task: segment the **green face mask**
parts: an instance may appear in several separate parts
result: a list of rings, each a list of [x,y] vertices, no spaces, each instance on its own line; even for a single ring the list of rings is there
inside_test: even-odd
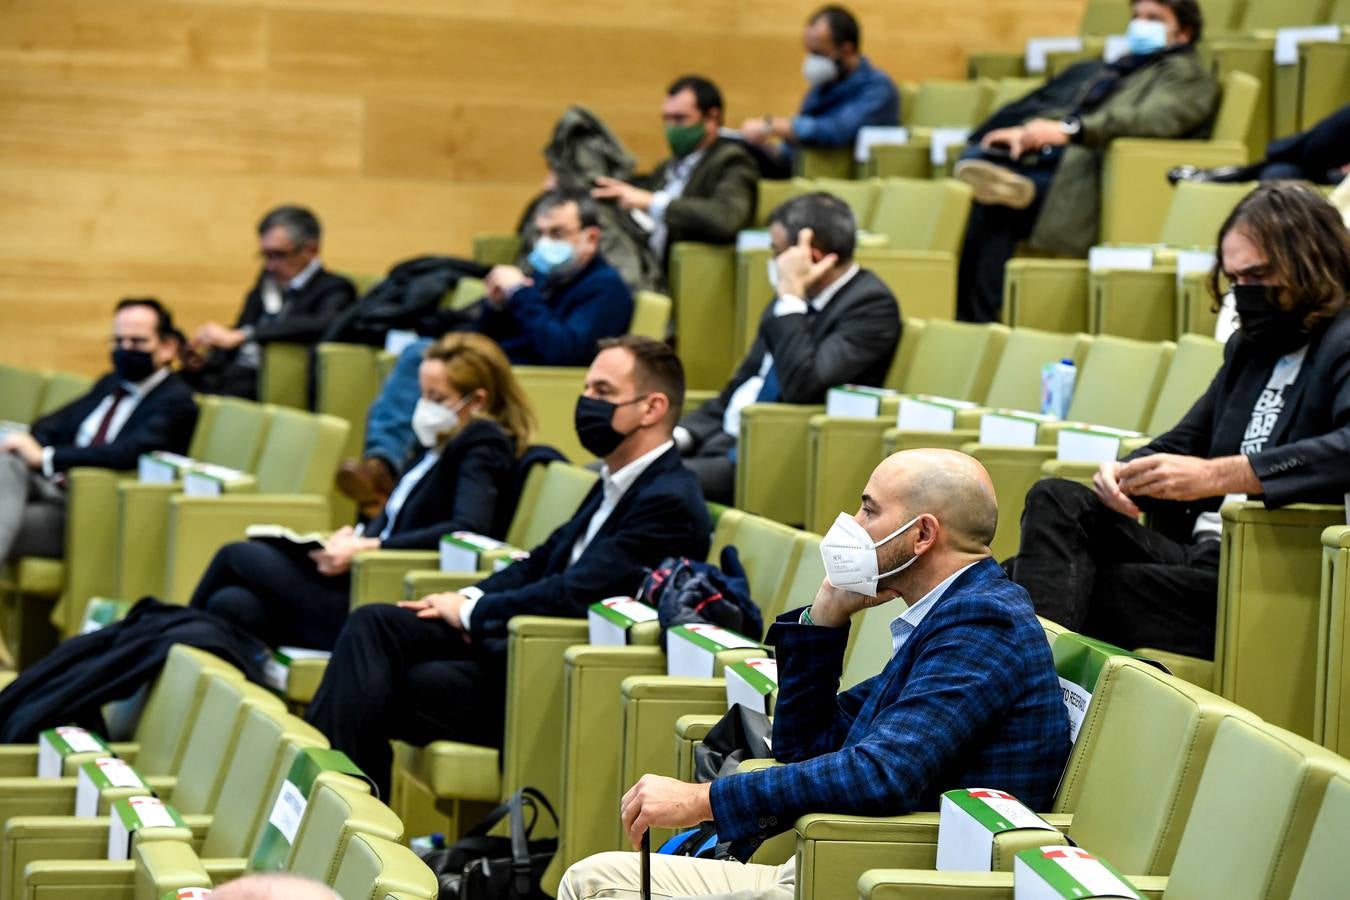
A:
[[[700,122],[688,125],[665,125],[665,133],[669,146],[676,157],[681,158],[693,152],[704,138],[705,132],[704,124]]]

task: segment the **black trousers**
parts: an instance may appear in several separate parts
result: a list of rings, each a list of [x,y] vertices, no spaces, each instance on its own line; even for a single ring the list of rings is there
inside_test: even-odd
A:
[[[1207,658],[1213,657],[1219,555],[1219,540],[1182,543],[1151,530],[1105,506],[1090,488],[1068,480],[1048,479],[1037,483],[1028,494],[1022,521],[1021,546],[1010,567],[1012,578],[1028,590],[1039,614],[1069,628],[1129,649],[1147,646]]]
[[[339,637],[323,681],[307,713],[307,719],[328,737],[333,747],[347,753],[378,786],[382,797],[388,797],[392,759],[390,740],[397,739],[420,745],[436,740],[453,740],[487,746],[501,747],[505,699],[505,653],[484,650],[464,641],[461,633],[440,619],[419,619],[412,610],[377,603],[354,610]]]
[[[737,445],[736,439],[724,432],[719,431],[708,438],[689,455],[683,457],[683,465],[697,476],[704,496],[708,501],[730,505],[734,503],[736,465],[730,455]]]
[[[328,576],[320,574],[312,560],[257,541],[244,541],[226,545],[217,552],[194,593],[189,605],[231,622],[274,647],[286,645],[326,650],[332,649],[349,611],[350,575]]]

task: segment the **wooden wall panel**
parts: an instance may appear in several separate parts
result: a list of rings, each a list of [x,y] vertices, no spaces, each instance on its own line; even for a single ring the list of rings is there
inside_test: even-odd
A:
[[[173,305],[186,327],[233,316],[256,271],[252,228],[262,212],[281,201],[310,204],[326,224],[324,258],[335,268],[374,273],[420,252],[466,253],[476,232],[509,229],[544,175],[541,151],[557,115],[571,103],[586,104],[608,122],[646,169],[665,155],[658,110],[665,85],[676,75],[698,71],[723,86],[730,121],[794,109],[802,93],[800,31],[816,0],[571,0],[202,0],[0,0],[0,360],[94,372],[104,368],[108,309],[119,296],[154,293]],[[1016,49],[1032,34],[1071,33],[1084,0],[857,0],[865,53],[899,80],[962,77],[967,52]]]

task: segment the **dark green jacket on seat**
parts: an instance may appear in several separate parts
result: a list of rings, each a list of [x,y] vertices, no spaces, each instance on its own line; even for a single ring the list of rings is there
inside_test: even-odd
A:
[[[1174,139],[1205,136],[1219,105],[1219,87],[1192,47],[1176,50],[1124,77],[1116,90],[1094,110],[1082,116],[1082,143],[1070,144],[1065,150],[1029,241],[1037,249],[1083,256],[1098,240],[1101,199],[1101,174],[1103,158],[1111,141],[1121,137]],[[1059,117],[1074,112],[1072,107],[1049,115]]]
[[[759,169],[753,158],[740,143],[720,138],[707,148],[704,156],[690,176],[680,197],[669,204],[665,212],[665,222],[669,232],[667,248],[680,241],[689,241],[722,244],[735,243],[737,232],[751,226],[755,215]],[[652,191],[660,190],[665,183],[667,170],[673,161],[668,159],[649,175],[634,182],[639,186]]]

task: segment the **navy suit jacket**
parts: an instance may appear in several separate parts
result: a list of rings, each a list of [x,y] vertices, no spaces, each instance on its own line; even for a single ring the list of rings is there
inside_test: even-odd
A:
[[[745,861],[759,842],[792,826],[800,815],[816,812],[879,816],[938,810],[940,794],[950,789],[981,787],[1008,791],[1035,810],[1048,808],[1070,750],[1069,726],[1050,648],[1025,589],[1010,581],[995,560],[985,559],[964,572],[948,589],[880,674],[843,693],[836,693],[849,629],[799,624],[800,610],[782,615],[767,637],[776,646],[779,663],[779,695],[773,726],[774,757],[788,765],[721,778],[711,784],[711,801],[720,840],[732,842],[731,854]]]
[[[615,508],[575,563],[570,563],[574,542],[583,535],[602,500],[602,485],[597,482],[570,520],[555,530],[543,544],[533,549],[530,556],[487,578],[477,585],[484,593],[471,612],[469,627],[475,641],[491,648],[504,649],[508,621],[517,614],[583,618],[589,605],[606,598],[636,593],[647,572],[667,557],[705,558],[709,549],[711,524],[696,476],[682,465],[678,448],[672,447],[654,461],[623,494]]]
[[[196,423],[198,410],[190,389],[177,374],[171,373],[136,405],[113,441],[97,447],[75,447],[74,442],[82,423],[122,381],[116,373],[109,373],[101,378],[88,393],[35,422],[30,429],[33,436],[43,447],[54,447],[53,468],[58,473],[77,466],[99,467],[120,470],[136,469],[141,454],[157,450],[186,454]]]
[[[515,443],[495,421],[475,418],[442,447],[440,458],[414,487],[406,499],[390,535],[381,545],[384,549],[436,549],[442,535],[455,531],[470,531],[496,538],[503,536],[514,508],[510,501],[516,473]],[[386,511],[382,511],[363,531],[368,536],[378,536],[387,524]],[[409,472],[425,454],[424,449],[409,462],[404,471]]]
[[[598,254],[580,271],[561,283],[537,278],[537,285],[522,287],[513,294],[501,310],[484,301],[478,330],[497,341],[513,363],[522,365],[587,366],[596,354],[599,339],[623,335],[628,331],[634,308],[634,299],[618,272]]]

